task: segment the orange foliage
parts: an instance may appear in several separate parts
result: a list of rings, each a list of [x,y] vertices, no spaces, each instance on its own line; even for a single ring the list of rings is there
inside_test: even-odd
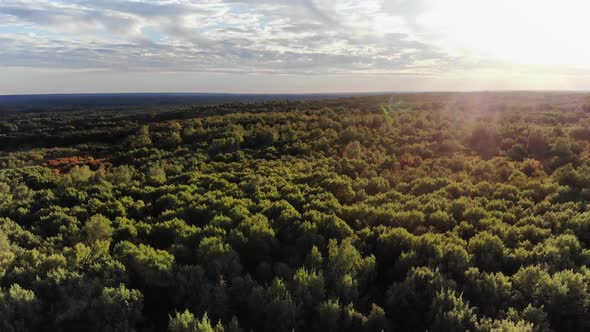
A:
[[[414,168],[419,166],[419,160],[415,157],[408,154],[404,154],[400,159],[400,166],[403,168],[409,167],[410,168]]]
[[[541,171],[543,170],[543,166],[540,161],[539,161],[535,159],[527,159],[522,162],[520,169],[522,172],[528,176],[533,176],[537,171]]]
[[[68,170],[74,166],[79,166],[86,165],[95,170],[103,169],[112,165],[111,163],[106,160],[106,158],[99,159],[95,159],[89,155],[88,157],[82,156],[73,156],[69,157],[65,157],[48,160],[41,165],[47,167],[52,168],[54,172],[59,173],[63,172]]]

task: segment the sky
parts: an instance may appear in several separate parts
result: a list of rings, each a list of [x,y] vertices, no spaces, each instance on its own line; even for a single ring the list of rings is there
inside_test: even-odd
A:
[[[590,11],[590,1],[582,0],[217,0],[0,0],[0,94],[51,93],[154,92],[293,93],[362,92],[377,91],[528,90],[590,90],[590,26],[586,17]]]

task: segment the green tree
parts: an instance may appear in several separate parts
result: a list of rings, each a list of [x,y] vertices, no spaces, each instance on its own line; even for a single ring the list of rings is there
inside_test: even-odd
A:
[[[345,148],[344,147],[343,156],[344,158],[353,159],[360,159],[362,150],[362,148],[359,142],[358,141],[354,141],[348,144],[347,144]]]
[[[300,268],[295,273],[293,277],[294,287],[293,293],[294,297],[303,303],[307,308],[311,308],[323,301],[325,294],[325,285],[323,275],[315,271],[309,271],[304,268]]]
[[[100,240],[104,241],[107,240],[111,240],[114,231],[111,225],[111,221],[102,215],[98,214],[93,216],[86,222],[84,227],[88,241],[92,243]]]
[[[0,326],[3,331],[13,331],[15,332],[36,330],[42,326],[38,325],[42,322],[41,304],[34,292],[23,288],[18,284],[12,284],[8,290],[4,289],[0,290]]]
[[[527,147],[530,154],[536,159],[540,160],[544,159],[549,150],[549,146],[545,137],[545,133],[540,130],[535,130],[531,132],[530,131],[527,142]]]
[[[505,255],[504,253],[505,249],[504,244],[500,238],[485,231],[477,234],[471,239],[469,241],[468,250],[472,257],[473,264],[481,269],[481,270],[491,272],[500,271],[502,267]]]
[[[129,143],[131,147],[136,148],[147,147],[152,145],[152,141],[150,137],[150,131],[149,126],[145,125],[144,124],[137,132],[137,133],[129,138]]]
[[[88,328],[97,331],[111,330],[114,331],[137,331],[142,320],[143,296],[139,290],[127,289],[122,283],[118,287],[114,288],[107,287],[102,290],[102,294],[91,304],[91,311],[90,316],[93,322],[88,324]]]
[[[496,132],[487,125],[479,124],[473,128],[471,134],[468,139],[468,146],[472,149],[477,153],[484,159],[488,159],[492,157],[496,154],[497,150],[497,142],[498,137]]]
[[[177,312],[173,318],[172,315],[169,319],[169,325],[168,330],[171,332],[224,332],[225,330],[220,321],[216,325],[212,325],[206,312],[201,319],[196,318],[192,313],[186,310],[181,313]]]
[[[473,308],[469,306],[469,304],[464,302],[462,297],[457,295],[453,290],[445,289],[436,293],[436,296],[433,300],[431,316],[434,318],[428,330],[431,331],[454,331],[458,332],[465,331],[474,331],[477,325],[477,317]]]

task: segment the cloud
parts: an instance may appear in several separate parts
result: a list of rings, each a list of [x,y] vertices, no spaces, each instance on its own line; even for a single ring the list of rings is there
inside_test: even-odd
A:
[[[134,1],[96,0],[6,0],[0,2],[0,22],[0,63],[4,66],[63,68],[92,68],[101,70],[260,73],[293,74],[383,73],[428,75],[442,70],[457,60],[433,46],[414,38],[403,18],[419,10],[407,1],[401,1],[397,7],[386,1],[372,0],[361,1],[339,0],[203,0],[199,1],[177,0],[138,0]]]
[[[43,92],[92,91],[142,89],[168,91],[173,87],[186,91],[238,91],[252,89],[266,92],[297,91],[336,91],[408,89],[536,88],[575,89],[590,88],[590,48],[584,41],[590,30],[584,16],[590,9],[590,4],[583,0],[564,0],[560,3],[529,0],[322,0],[0,0],[0,92],[30,92],[30,85]],[[155,80],[149,83],[129,85],[131,78]],[[120,83],[98,87],[109,79]],[[38,84],[54,81],[55,85],[42,88]],[[57,88],[69,81],[68,91]]]

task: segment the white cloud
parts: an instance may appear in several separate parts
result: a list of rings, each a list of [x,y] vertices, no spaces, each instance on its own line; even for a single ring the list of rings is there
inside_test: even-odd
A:
[[[444,54],[425,44],[417,42],[403,32],[403,23],[398,16],[387,14],[378,0],[358,1],[344,0],[260,1],[154,1],[75,0],[63,1],[42,0],[28,1],[7,0],[0,3],[0,15],[10,18],[11,25],[31,26],[45,34],[33,37],[17,29],[3,34],[0,24],[0,63],[6,66],[43,66],[73,68],[84,67],[138,70],[265,72],[318,74],[323,73],[345,73],[369,71],[396,72],[415,67],[419,63],[448,61]]]
[[[189,82],[185,73],[203,79],[212,75],[230,75],[242,82],[249,81],[242,74],[257,74],[272,85],[271,74],[286,80],[311,81],[322,75],[338,75],[352,79],[365,75],[388,75],[403,87],[404,82],[418,86],[418,77],[422,77],[423,87],[440,86],[439,82],[455,82],[448,89],[459,88],[472,82],[502,82],[499,87],[508,86],[501,76],[518,77],[517,82],[535,82],[535,71],[552,70],[542,78],[557,77],[554,82],[581,81],[577,76],[590,66],[590,50],[583,39],[590,31],[584,17],[590,7],[582,0],[563,0],[567,7],[552,1],[519,0],[518,4],[509,0],[226,0],[0,0],[0,67],[21,70],[28,68],[74,73],[82,69],[94,72],[112,71],[118,73],[183,73],[183,82]],[[457,84],[462,74],[470,81]],[[378,89],[376,85],[362,90]],[[493,80],[489,73],[498,76]]]

